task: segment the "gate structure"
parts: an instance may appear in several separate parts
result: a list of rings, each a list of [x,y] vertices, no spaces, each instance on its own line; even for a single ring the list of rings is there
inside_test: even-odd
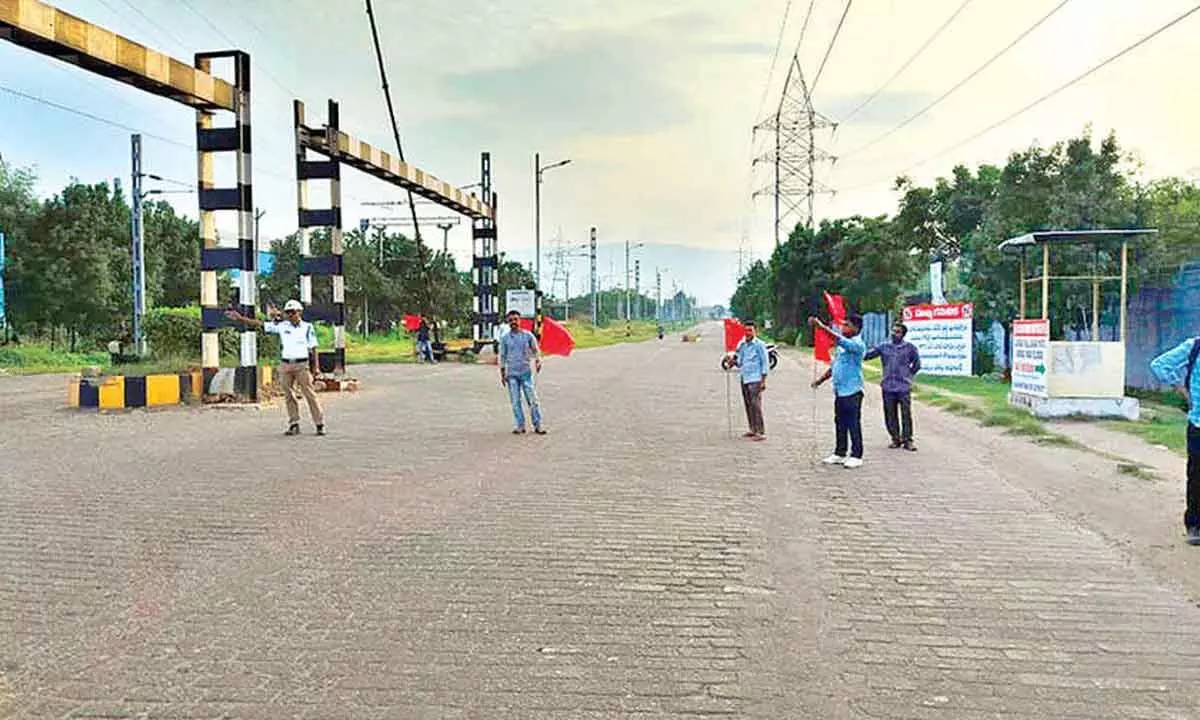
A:
[[[202,374],[189,385],[202,397],[234,393],[253,401],[257,399],[259,382],[255,333],[247,330],[241,336],[239,368],[221,372],[218,330],[228,324],[217,298],[217,271],[236,268],[241,271],[239,302],[242,315],[255,316],[255,256],[253,240],[253,207],[251,178],[250,59],[247,53],[235,50],[196,54],[193,66],[139,44],[37,0],[0,0],[0,38],[31,50],[196,109],[201,254]],[[133,407],[156,403],[148,395],[146,378],[116,378],[124,389],[120,393],[110,390],[106,405],[104,393],[79,387],[73,397],[88,396],[77,404],[88,405],[87,398],[99,397],[94,404],[110,407]],[[216,212],[233,211],[239,212],[239,240],[237,248],[219,248],[215,228]],[[236,153],[236,188],[214,188],[213,162],[217,153]],[[214,60],[233,60],[233,83],[212,75]],[[219,128],[213,123],[217,112],[231,113],[233,125]]]
[[[305,105],[299,100],[294,100],[298,213],[301,258],[300,298],[310,318],[331,323],[334,327],[333,374],[343,374],[345,369],[345,289],[343,275],[343,222],[341,202],[341,165],[346,165],[416,194],[474,221],[476,306],[474,332],[477,349],[482,338],[490,340],[491,329],[497,322],[495,289],[497,285],[498,257],[496,253],[495,200],[491,190],[489,154],[484,153],[482,163],[482,199],[467,193],[379,149],[349,135],[340,129],[338,103],[328,100],[327,121],[321,128],[306,125]],[[332,284],[331,306],[313,306],[312,276],[329,276]],[[329,228],[331,235],[331,253],[327,256],[313,257],[311,250],[311,233],[314,228]],[[309,181],[329,181],[329,207],[310,208]],[[309,159],[309,151],[325,159]],[[489,293],[487,302],[481,300],[485,291]]]

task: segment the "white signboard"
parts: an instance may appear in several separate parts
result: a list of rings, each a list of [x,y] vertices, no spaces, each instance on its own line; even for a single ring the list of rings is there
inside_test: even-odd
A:
[[[1049,340],[1049,321],[1041,319],[1033,320],[1013,320],[1012,392],[1047,398],[1047,367]]]
[[[906,339],[918,349],[922,374],[935,375],[968,376],[972,375],[973,357],[973,332],[972,327],[973,305],[969,303],[907,306],[903,310],[903,320],[908,329]]]
[[[943,265],[941,260],[930,264],[930,273],[931,297],[933,305],[946,305],[943,284]]]
[[[520,312],[522,317],[533,318],[536,310],[535,291],[526,289],[510,289],[506,291],[506,313],[513,310]]]

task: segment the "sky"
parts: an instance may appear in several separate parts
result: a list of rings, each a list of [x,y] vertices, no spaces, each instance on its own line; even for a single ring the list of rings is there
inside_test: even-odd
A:
[[[600,244],[598,274],[604,287],[624,282],[625,242],[641,265],[642,287],[652,287],[656,269],[662,272],[664,294],[679,288],[707,303],[727,303],[740,263],[769,257],[774,244],[770,199],[750,195],[771,182],[769,167],[750,160],[769,149],[770,138],[751,129],[775,110],[793,52],[811,84],[846,6],[844,0],[816,0],[801,43],[806,0],[462,0],[375,0],[376,12],[406,159],[456,186],[478,182],[480,152],[490,151],[499,206],[499,247],[521,263],[534,259],[534,153],[545,165],[569,158],[570,164],[544,172],[541,204],[542,286],[561,292],[565,272],[555,272],[554,250],[566,249],[572,295],[584,287],[589,265],[578,249],[595,226]],[[818,180],[839,192],[817,196],[816,218],[890,213],[897,204],[891,181],[902,171],[922,183],[948,173],[955,164],[1002,163],[1011,151],[1077,134],[1090,122],[1097,138],[1113,129],[1148,177],[1200,174],[1200,135],[1193,126],[1199,107],[1183,78],[1200,63],[1200,12],[1054,98],[960,147],[947,151],[1195,6],[1195,0],[1071,0],[993,65],[915,121],[860,150],[938,97],[1062,1],[1050,0],[952,0],[854,0],[813,93],[814,109],[840,124],[817,134],[818,145],[839,159],[818,164]],[[348,0],[58,0],[57,7],[185,61],[198,51],[237,47],[252,53],[255,203],[263,210],[264,239],[294,232],[296,219],[291,101],[303,99],[312,125],[323,121],[328,97],[339,100],[342,128],[359,138],[394,151],[363,2]],[[0,91],[0,152],[6,160],[37,169],[43,194],[56,192],[72,177],[89,182],[118,177],[128,186],[130,129],[144,133],[144,169],[178,182],[148,186],[176,190],[195,185],[194,115],[185,108],[6,43],[0,43],[0,86],[119,123],[123,129]],[[362,205],[404,197],[387,183],[346,170],[343,193],[347,229],[363,217],[402,216],[408,209]],[[461,266],[470,262],[469,222],[452,228],[448,242]],[[882,85],[962,6],[952,23],[890,84]],[[190,217],[196,214],[194,194],[162,195]],[[443,234],[429,224],[422,235],[440,247]],[[218,182],[232,180],[232,168],[218,163]],[[220,224],[223,236],[236,236],[232,217]],[[436,207],[421,205],[423,216],[446,215]]]

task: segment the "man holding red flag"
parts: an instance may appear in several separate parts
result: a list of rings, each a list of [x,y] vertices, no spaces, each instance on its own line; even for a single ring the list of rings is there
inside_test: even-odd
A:
[[[809,317],[810,324],[834,336],[837,347],[831,368],[811,385],[815,388],[832,378],[835,397],[835,425],[836,443],[834,453],[823,461],[828,465],[841,465],[849,470],[863,466],[863,447],[861,413],[863,398],[863,359],[867,350],[861,336],[862,318],[851,314],[841,325],[840,331],[831,327],[815,317]]]
[[[769,358],[766,346],[761,339],[756,338],[756,326],[753,320],[747,320],[743,326],[744,336],[738,344],[732,355],[727,355],[723,362],[724,368],[739,367],[743,399],[749,427],[744,437],[757,441],[765,440],[765,423],[762,410],[762,394],[766,389],[766,382],[769,366]],[[728,342],[731,337],[727,334],[726,338]]]

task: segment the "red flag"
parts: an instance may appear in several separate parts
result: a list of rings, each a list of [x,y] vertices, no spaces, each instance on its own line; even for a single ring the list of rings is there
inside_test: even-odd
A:
[[[410,332],[418,330],[420,325],[420,315],[414,315],[406,314],[402,317],[404,329]]]
[[[737,319],[727,318],[724,321],[724,340],[726,352],[732,352],[736,349],[738,344],[745,337],[745,328]]]
[[[815,330],[814,341],[814,356],[816,360],[828,363],[832,361],[831,352],[835,339],[832,335],[819,328]],[[833,295],[824,291],[824,299],[830,314],[832,326],[839,327],[845,319],[844,299],[839,295]]]
[[[569,356],[574,347],[575,342],[569,331],[563,326],[553,319],[548,317],[543,317],[542,324],[542,332],[539,345],[544,354],[551,355]],[[529,318],[521,318],[519,322],[522,329],[532,332],[533,328],[533,320]]]

